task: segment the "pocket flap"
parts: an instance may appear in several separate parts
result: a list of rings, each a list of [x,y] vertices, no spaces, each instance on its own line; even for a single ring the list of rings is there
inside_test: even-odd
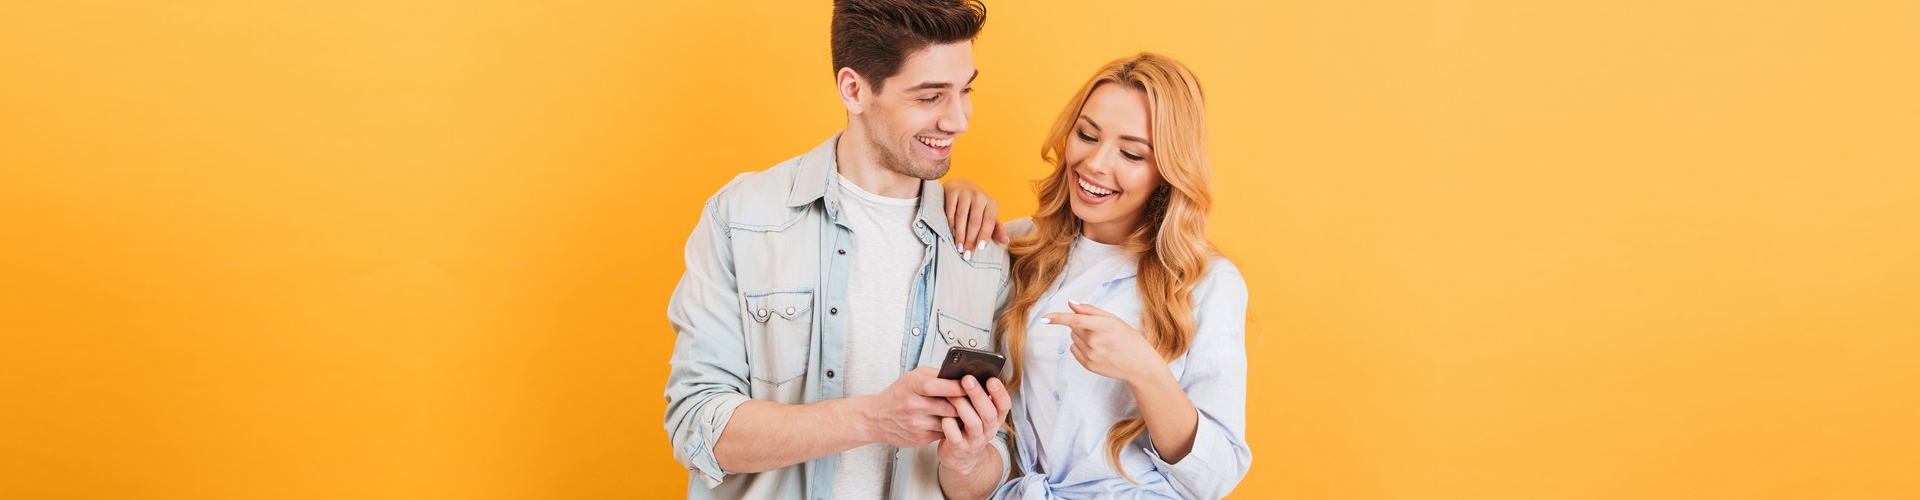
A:
[[[956,346],[987,350],[993,350],[993,344],[991,334],[987,329],[959,319],[942,311],[937,314],[935,325],[937,336],[951,346]]]
[[[793,320],[807,316],[810,312],[812,305],[812,290],[757,292],[746,297],[747,311],[755,320],[764,323],[776,317]]]

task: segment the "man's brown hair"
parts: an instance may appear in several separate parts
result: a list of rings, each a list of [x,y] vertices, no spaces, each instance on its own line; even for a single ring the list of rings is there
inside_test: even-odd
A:
[[[972,40],[977,36],[985,22],[985,5],[979,0],[835,0],[831,29],[831,51],[835,74],[842,68],[850,68],[870,82],[875,93],[880,91],[884,80],[898,73],[908,54],[932,45]]]

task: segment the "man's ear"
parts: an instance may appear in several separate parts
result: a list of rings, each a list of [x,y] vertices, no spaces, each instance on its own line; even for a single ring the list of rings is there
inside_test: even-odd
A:
[[[848,113],[856,115],[862,113],[865,106],[872,102],[874,97],[871,92],[871,88],[862,76],[849,67],[842,67],[836,75],[836,90]]]

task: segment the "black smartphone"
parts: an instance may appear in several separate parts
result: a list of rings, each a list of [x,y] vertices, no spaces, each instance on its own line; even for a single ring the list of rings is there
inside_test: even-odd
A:
[[[1005,356],[994,352],[960,347],[952,347],[947,354],[938,375],[941,379],[959,380],[966,375],[973,375],[977,382],[984,383],[989,378],[998,376],[1005,363]]]

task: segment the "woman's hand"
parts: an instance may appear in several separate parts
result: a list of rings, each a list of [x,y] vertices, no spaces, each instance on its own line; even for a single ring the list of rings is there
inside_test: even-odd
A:
[[[945,182],[945,212],[958,247],[965,258],[970,260],[972,251],[984,247],[989,236],[1003,244],[1008,242],[1009,238],[998,218],[998,203],[975,183],[961,178],[955,178]]]
[[[1164,374],[1167,370],[1167,364],[1147,341],[1142,334],[1116,315],[1093,306],[1069,301],[1073,313],[1050,313],[1042,316],[1042,322],[1071,328],[1071,353],[1084,367],[1096,374],[1133,384],[1147,380],[1157,373]]]

